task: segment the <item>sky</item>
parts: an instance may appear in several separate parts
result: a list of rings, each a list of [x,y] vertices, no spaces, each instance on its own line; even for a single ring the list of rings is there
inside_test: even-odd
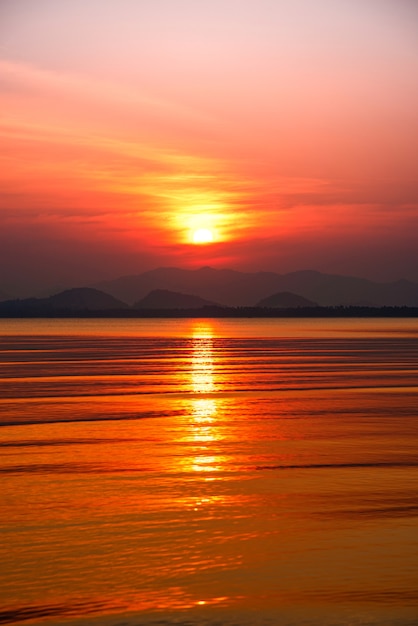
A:
[[[410,0],[113,0],[0,0],[0,142],[0,290],[15,295],[88,283],[165,266],[195,268],[207,265],[249,271],[271,270],[281,273],[309,269],[387,281],[407,278],[418,282],[418,2]],[[193,243],[197,228],[211,232],[212,243]]]

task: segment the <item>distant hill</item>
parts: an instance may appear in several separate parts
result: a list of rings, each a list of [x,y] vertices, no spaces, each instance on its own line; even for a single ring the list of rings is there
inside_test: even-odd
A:
[[[110,311],[128,309],[128,305],[108,294],[92,288],[73,288],[46,298],[35,298],[11,300],[0,303],[0,314],[7,314],[15,315],[24,314],[31,314],[38,315],[51,313],[64,312],[101,311]]]
[[[9,299],[10,299],[10,295],[0,290],[0,302],[5,301]]]
[[[317,305],[315,303],[308,299],[293,293],[289,292],[279,292],[261,300],[258,302],[257,306],[261,307],[270,308],[287,308],[310,307],[314,307]]]
[[[237,284],[244,274],[233,270],[218,270],[208,267],[204,267],[198,270],[190,270],[175,268],[160,268],[137,275],[127,276],[112,280],[99,283],[93,286],[131,304],[143,298],[150,292],[157,289],[163,289],[186,294],[192,294],[207,300],[218,302],[222,304],[229,304],[228,292],[232,285]],[[247,298],[243,294],[242,303],[247,302]]]
[[[58,293],[42,300],[54,309],[85,310],[111,310],[128,308],[125,303],[109,294],[93,288],[74,288]]]
[[[247,273],[226,269],[214,269],[207,266],[196,270],[190,270],[175,268],[160,268],[137,275],[124,277],[94,285],[99,289],[106,292],[123,301],[132,304],[146,297],[149,292],[159,289],[194,295],[227,306],[253,306],[263,299],[279,292],[290,292],[312,301],[321,306],[418,306],[418,284],[403,280],[390,283],[378,283],[360,278],[326,274],[311,270],[295,272],[283,275],[272,272]]]
[[[205,306],[212,306],[216,304],[197,296],[161,289],[157,289],[150,292],[146,297],[135,303],[134,308],[139,309],[194,309],[201,308]]]

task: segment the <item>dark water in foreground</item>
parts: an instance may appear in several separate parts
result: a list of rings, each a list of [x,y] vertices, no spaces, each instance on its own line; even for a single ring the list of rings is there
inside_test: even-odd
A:
[[[418,624],[418,451],[418,320],[1,320],[0,325],[0,623],[132,626],[139,624],[261,626],[410,626]]]

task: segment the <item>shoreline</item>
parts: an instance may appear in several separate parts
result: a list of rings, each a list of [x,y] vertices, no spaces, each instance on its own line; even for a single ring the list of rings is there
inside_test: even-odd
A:
[[[197,309],[141,309],[91,310],[87,309],[81,310],[61,309],[52,311],[40,310],[20,310],[16,306],[0,312],[0,319],[41,318],[99,318],[186,318],[274,318],[413,318],[418,317],[418,307],[398,306],[369,307],[361,306],[348,306],[283,308],[279,309],[255,307],[204,307]]]

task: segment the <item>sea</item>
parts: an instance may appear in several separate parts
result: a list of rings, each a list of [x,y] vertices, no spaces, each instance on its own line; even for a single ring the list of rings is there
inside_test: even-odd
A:
[[[417,626],[418,617],[418,319],[279,319],[2,319],[0,327],[0,623],[79,626]]]

